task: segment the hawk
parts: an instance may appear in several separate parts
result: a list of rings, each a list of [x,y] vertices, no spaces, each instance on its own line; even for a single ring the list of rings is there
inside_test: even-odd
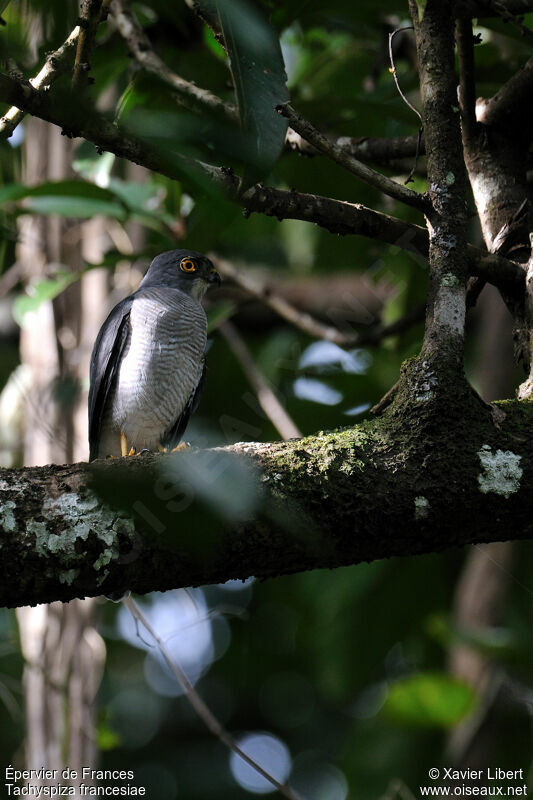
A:
[[[191,250],[172,250],[161,254],[153,260],[137,291],[116,305],[101,327],[92,352],[90,368],[89,415],[90,460],[109,456],[120,457],[145,450],[167,450],[178,446],[191,415],[197,407],[204,380],[207,321],[201,301],[209,286],[220,284],[220,276],[207,256]]]

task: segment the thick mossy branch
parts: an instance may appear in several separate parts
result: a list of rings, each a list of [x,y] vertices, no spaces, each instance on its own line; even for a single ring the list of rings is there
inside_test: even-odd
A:
[[[533,537],[533,407],[528,402],[503,402],[495,415],[464,385],[460,392],[451,378],[447,387],[426,363],[415,361],[406,365],[396,402],[381,419],[347,429],[286,442],[241,444],[226,448],[171,455],[148,455],[115,461],[3,471],[0,486],[0,606],[12,606],[109,593],[129,588],[139,593],[255,576],[261,578],[315,568],[333,567],[397,555],[412,555],[475,542]]]

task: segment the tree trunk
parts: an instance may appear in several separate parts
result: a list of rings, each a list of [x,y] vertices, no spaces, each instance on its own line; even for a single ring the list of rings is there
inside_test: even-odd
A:
[[[17,612],[22,650],[25,660],[24,680],[26,719],[26,765],[28,769],[95,766],[94,700],[105,660],[105,645],[94,628],[96,608],[94,599],[78,599],[66,605],[58,602],[35,608],[21,607]],[[90,348],[101,321],[102,302],[106,295],[106,272],[93,272],[71,287],[53,303],[43,303],[21,334],[21,360],[30,373],[25,415],[25,464],[69,463],[87,456],[86,392],[80,390],[82,378],[87,374]],[[67,220],[30,216],[22,218],[19,258],[27,282],[47,276],[52,265],[80,269],[83,226]],[[25,153],[25,181],[30,184],[70,177],[73,143],[39,120],[31,119],[27,125]],[[84,226],[96,261],[102,253],[102,221],[94,220]]]

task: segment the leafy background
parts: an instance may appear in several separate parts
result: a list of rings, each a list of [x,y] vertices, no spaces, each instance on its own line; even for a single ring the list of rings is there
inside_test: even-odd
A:
[[[479,697],[447,672],[450,648],[466,638],[453,621],[453,602],[466,553],[454,551],[438,555],[384,561],[352,567],[153,596],[145,600],[156,624],[166,631],[172,651],[198,679],[197,688],[223,721],[238,736],[253,732],[276,737],[261,755],[272,768],[289,753],[292,785],[310,800],[381,797],[396,778],[412,789],[427,782],[428,767],[451,761],[447,746],[450,729],[479,710]],[[339,276],[358,276],[376,299],[373,311],[389,322],[425,299],[427,269],[410,255],[365,239],[335,236],[315,226],[253,215],[247,220],[239,209],[190,174],[174,182],[155,174],[135,183],[121,162],[86,143],[77,146],[74,179],[31,187],[21,185],[21,129],[0,147],[0,266],[4,273],[14,264],[18,215],[28,213],[85,219],[101,213],[126,228],[133,221],[144,228],[143,250],[127,255],[111,243],[104,259],[112,284],[116,266],[127,260],[141,270],[155,254],[177,245],[215,252],[237,264],[260,266],[263,275],[300,287],[328,285]],[[291,416],[305,434],[359,421],[396,380],[402,360],[419,352],[421,325],[376,347],[347,354],[322,346],[248,302],[236,309],[227,288],[209,302],[213,327],[206,392],[186,437],[194,444],[222,444],[234,440],[278,438],[276,430],[245,401],[250,388],[225,340],[216,331],[216,321],[231,312],[257,363],[279,391]],[[136,634],[122,608],[103,602],[101,630],[109,652],[100,698],[98,732],[102,768],[135,769],[137,783],[147,786],[150,799],[246,797],[247,791],[236,781],[228,752],[204,730],[149,646]],[[293,105],[322,129],[349,136],[402,136],[417,133],[417,119],[398,96],[388,68],[387,31],[408,24],[404,2],[375,2],[274,0],[260,9],[281,42]],[[133,71],[124,44],[112,27],[102,26],[93,59],[93,98],[113,116],[118,101],[120,122],[173,158],[178,151],[256,175],[267,172],[273,160],[255,161],[243,132],[218,118],[181,111],[154,77]],[[498,679],[498,700],[486,712],[480,751],[483,765],[530,769],[533,658],[532,545],[518,544],[499,627],[482,631],[471,644],[491,659]],[[160,57],[181,75],[234,102],[226,54],[185,4],[153,1],[133,5]],[[398,206],[320,157],[312,159],[284,152],[270,171],[269,183],[358,202],[418,222],[416,212]],[[75,3],[32,1],[31,10],[43,20],[44,37],[36,57],[31,55],[24,15],[14,2],[3,12],[8,25],[0,32],[0,58],[14,58],[28,77],[73,28],[77,11]],[[13,612],[0,611],[0,752],[6,765],[18,758],[24,733],[20,689],[21,661]],[[77,276],[64,269],[33,286],[17,285],[0,307],[2,345],[0,383],[4,385],[18,361],[18,325],[32,324],[28,312],[61,293]],[[476,50],[479,94],[488,96],[529,57],[529,45],[512,25],[494,19],[477,21],[484,42]],[[417,83],[412,36],[397,36],[396,66],[403,89],[414,100]],[[474,385],[481,387],[480,354],[487,331],[481,316],[469,322],[467,370]],[[521,375],[506,365],[503,396],[511,396]],[[237,35],[246,60],[251,48],[244,27]],[[224,413],[237,421],[232,435],[219,424]],[[424,189],[423,163],[415,178],[416,189]],[[502,357],[511,364],[509,330]],[[412,164],[387,171],[405,177]],[[482,241],[473,217],[471,241]]]

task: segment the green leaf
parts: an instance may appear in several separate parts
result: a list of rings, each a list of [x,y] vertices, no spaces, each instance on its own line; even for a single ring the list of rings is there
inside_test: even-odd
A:
[[[0,187],[0,205],[1,205],[18,200],[26,196],[28,192],[28,188],[19,184],[13,183]]]
[[[16,184],[6,185],[0,189],[0,205],[24,200],[21,210],[47,215],[52,214],[63,216],[81,218],[90,218],[96,214],[100,214],[119,219],[125,219],[127,215],[127,210],[125,206],[115,193],[85,181],[67,180],[66,181],[48,182],[32,187],[26,187]]]
[[[100,214],[122,220],[126,217],[125,208],[115,201],[113,203],[86,198],[80,198],[68,196],[43,196],[28,199],[23,208],[37,214],[49,215],[53,214],[66,217],[86,219]]]
[[[260,9],[245,0],[217,0],[217,7],[228,54],[230,59],[230,66],[236,93],[242,128],[249,137],[252,148],[252,162],[245,170],[242,184],[245,188],[268,174],[279,156],[284,143],[288,122],[275,111],[276,106],[287,101],[289,96],[286,85],[287,78],[278,36]]]
[[[391,684],[383,711],[393,720],[402,724],[415,726],[448,728],[458,723],[472,712],[477,702],[476,694],[470,686],[446,673],[426,672],[402,678]]]
[[[19,326],[23,327],[28,324],[28,320],[27,315],[31,312],[36,311],[43,302],[52,300],[60,294],[68,286],[81,277],[81,273],[60,272],[52,279],[46,279],[38,282],[27,289],[28,293],[21,294],[15,300],[13,306],[13,315],[15,320]]]

